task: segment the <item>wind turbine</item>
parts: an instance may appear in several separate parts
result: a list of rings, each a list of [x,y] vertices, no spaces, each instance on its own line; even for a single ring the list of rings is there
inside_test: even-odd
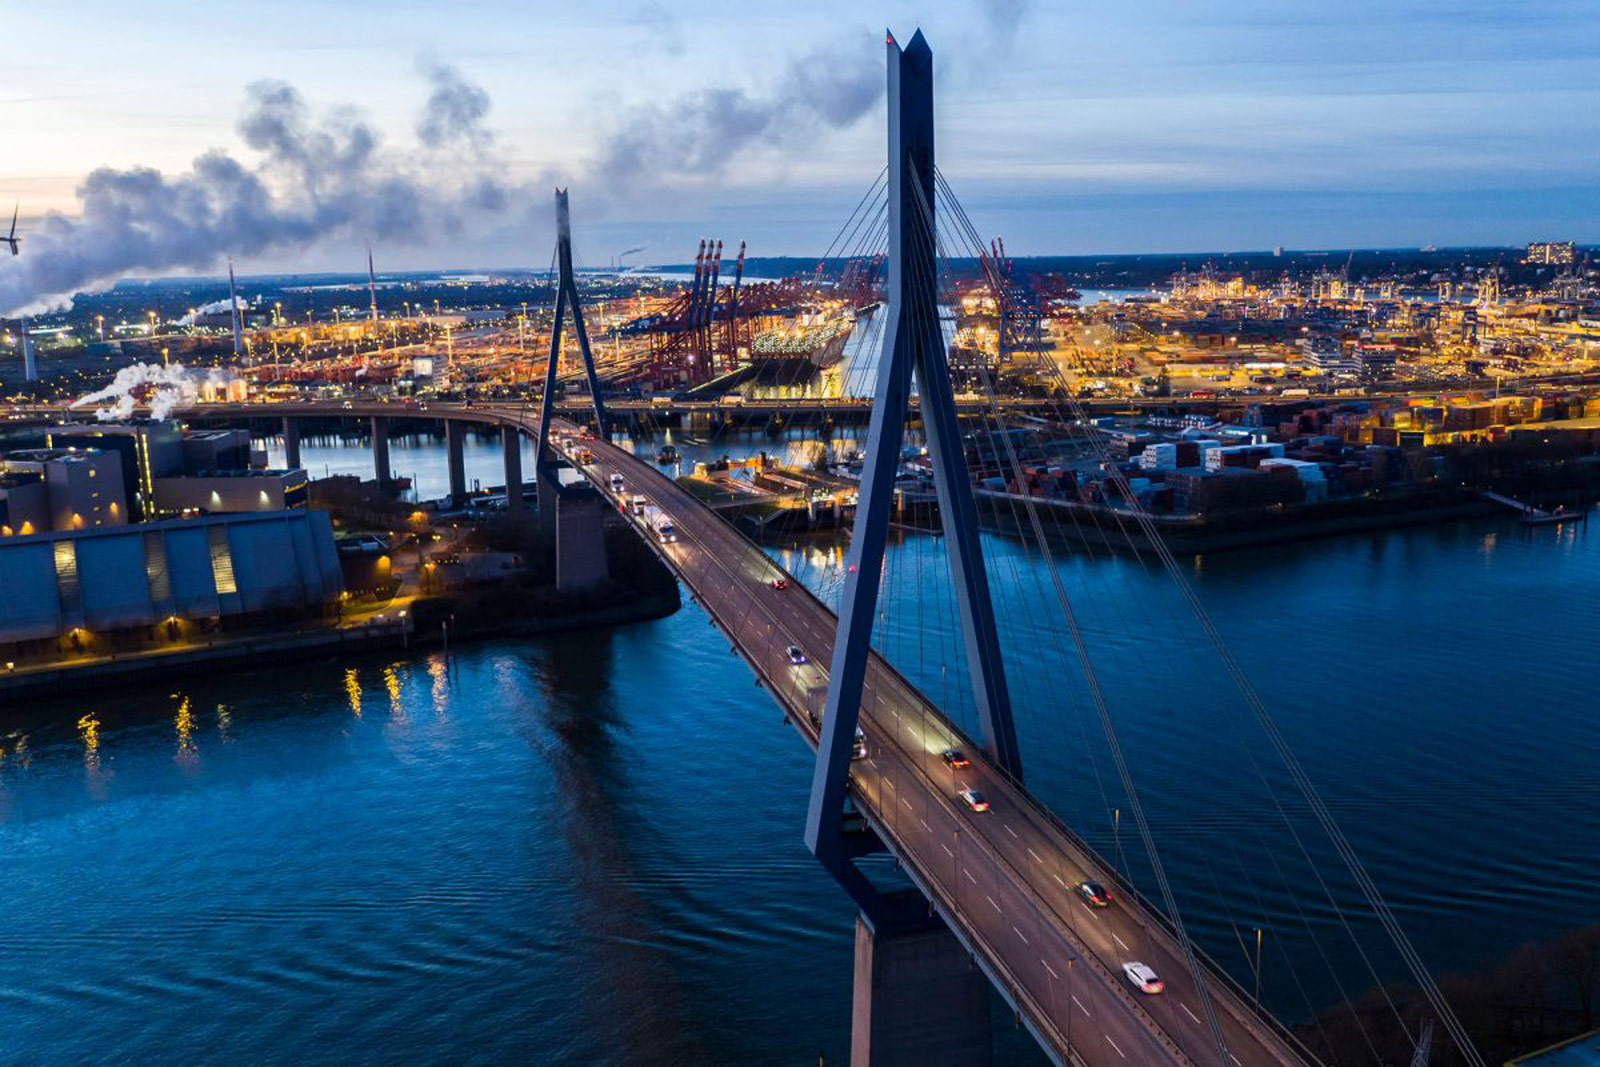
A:
[[[19,245],[21,238],[17,236],[16,229],[20,204],[19,203],[14,206],[14,211],[9,236],[0,238],[0,242],[4,242],[10,246],[11,253],[14,257],[19,254]]]

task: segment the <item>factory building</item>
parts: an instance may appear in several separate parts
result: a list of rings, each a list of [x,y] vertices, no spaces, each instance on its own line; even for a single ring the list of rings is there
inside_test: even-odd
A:
[[[343,587],[328,514],[320,511],[292,511],[162,521],[131,526],[13,536],[0,544],[0,651],[22,656],[44,651],[44,643],[70,641],[77,650],[103,645],[109,650],[147,645],[152,638],[174,639],[194,628],[211,629],[333,611]]]
[[[13,472],[0,469],[0,537],[8,537],[17,534],[31,534],[50,528],[51,518],[47,484],[38,472]]]
[[[177,477],[155,479],[154,488],[156,510],[163,515],[195,515],[287,510],[306,507],[309,502],[309,480],[304,470],[279,470],[225,469],[200,471]]]
[[[26,524],[30,532],[83,530],[122,525],[128,521],[129,510],[119,453],[90,448],[49,448],[13,451],[0,458],[0,471],[12,477],[14,485],[6,491],[9,500],[16,491],[17,521],[0,521],[0,535],[8,536],[22,532]],[[39,493],[24,488],[31,480],[43,486],[43,512],[39,511]]]
[[[177,424],[172,422],[144,422],[146,423],[66,425],[52,430],[47,437],[48,447],[55,448],[99,449],[118,453],[122,460],[121,474],[128,511],[127,521],[140,522],[156,516],[154,481],[158,477],[174,476],[182,472],[184,463],[183,436]]]

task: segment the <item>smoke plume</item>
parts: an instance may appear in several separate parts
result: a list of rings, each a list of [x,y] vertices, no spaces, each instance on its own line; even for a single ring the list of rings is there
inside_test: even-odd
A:
[[[433,87],[417,127],[426,152],[387,149],[376,131],[348,108],[315,116],[294,86],[273,80],[250,84],[237,130],[253,159],[215,150],[199,156],[185,173],[167,174],[150,168],[96,169],[78,187],[81,211],[75,218],[51,212],[30,232],[24,255],[0,261],[0,314],[36,308],[129,273],[214,267],[224,254],[248,256],[303,248],[326,237],[405,241],[447,235],[502,213],[517,197],[484,152],[492,138],[480,123],[489,108],[488,96],[452,68],[435,64],[426,71]],[[468,144],[475,152],[452,154],[450,167],[440,166],[432,150]]]
[[[988,26],[996,41],[1003,47],[1008,48],[1015,39],[1021,23],[1030,6],[1030,0],[979,0],[979,4]]]
[[[433,88],[417,124],[417,134],[422,143],[432,148],[464,146],[475,152],[482,152],[492,144],[493,134],[481,124],[491,107],[490,97],[484,89],[466,80],[457,68],[432,61],[426,61],[419,64]]]
[[[760,145],[788,148],[813,141],[818,132],[848,128],[873,108],[884,92],[882,58],[872,38],[853,39],[820,46],[794,60],[762,91],[717,87],[693,91],[666,102],[641,105],[626,114],[603,145],[591,169],[613,187],[629,188],[642,181],[703,179],[721,175],[734,158]]]
[[[157,420],[166,419],[177,407],[193,403],[198,399],[200,379],[181,364],[162,365],[138,363],[121,368],[107,387],[79,398],[70,405],[75,408],[112,401],[110,406],[97,409],[94,416],[101,421],[126,420],[132,416],[141,394],[150,407],[151,416]]]

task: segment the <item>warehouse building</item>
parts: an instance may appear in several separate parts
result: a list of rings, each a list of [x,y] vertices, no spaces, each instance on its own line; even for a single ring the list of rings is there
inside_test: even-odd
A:
[[[145,523],[141,525],[12,536],[0,543],[0,650],[21,657],[70,642],[73,649],[127,649],[203,631],[335,612],[343,587],[328,514],[304,509]]]

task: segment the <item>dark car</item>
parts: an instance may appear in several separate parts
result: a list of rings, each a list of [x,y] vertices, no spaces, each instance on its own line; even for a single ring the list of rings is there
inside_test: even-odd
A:
[[[970,760],[960,749],[952,748],[942,751],[941,758],[950,768],[963,768],[970,765]]]
[[[1094,907],[1106,907],[1110,905],[1113,899],[1110,893],[1098,883],[1093,881],[1085,881],[1078,884],[1076,888],[1078,892],[1088,904]]]
[[[789,661],[792,665],[802,665],[808,662],[806,654],[799,646],[791,645],[786,650]]]
[[[788,585],[786,580],[781,578],[771,580],[770,585],[773,590],[782,591],[787,589]]]

